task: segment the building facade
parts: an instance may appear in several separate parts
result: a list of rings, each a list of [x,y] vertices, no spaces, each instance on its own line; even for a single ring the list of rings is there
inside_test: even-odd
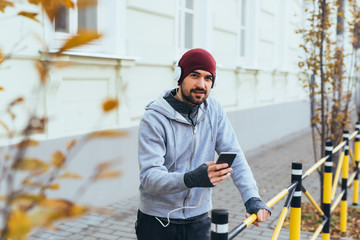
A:
[[[49,118],[45,131],[33,136],[43,143],[38,147],[31,149],[29,153],[46,159],[55,150],[64,148],[65,142],[74,138],[79,139],[87,133],[101,129],[125,129],[128,133],[127,137],[115,140],[96,140],[80,151],[71,167],[85,175],[101,161],[120,157],[124,174],[120,179],[104,185],[99,184],[85,194],[84,201],[97,204],[106,204],[137,193],[138,181],[137,144],[137,126],[144,112],[144,106],[167,89],[177,87],[173,77],[173,69],[177,61],[186,50],[198,47],[207,49],[213,54],[217,62],[216,84],[211,94],[220,101],[226,110],[236,132],[241,146],[245,152],[309,127],[309,109],[306,95],[298,79],[297,61],[300,54],[299,47],[300,37],[294,32],[302,26],[303,0],[152,0],[93,0],[93,4],[85,8],[62,9],[52,25],[37,6],[29,4],[27,0],[16,0],[14,8],[8,8],[0,17],[0,29],[4,36],[0,40],[0,47],[4,54],[11,54],[10,59],[0,65],[0,84],[5,89],[0,92],[1,120],[12,127],[13,132],[21,130],[27,120],[28,112],[34,108],[38,114]],[[51,61],[67,66],[51,68],[45,93],[37,94],[39,77],[33,62],[60,48],[66,38],[86,28],[95,29],[104,35],[101,39],[82,47],[65,52],[59,57],[52,57]],[[101,110],[101,102],[108,97],[118,98],[121,104],[116,112],[104,115]],[[6,111],[7,104],[17,97],[23,97],[27,102],[14,110],[17,117],[14,122]],[[24,18],[15,16],[19,10],[38,11],[40,23]],[[79,184],[64,182],[59,194],[71,194]],[[2,146],[6,146],[8,142],[5,129],[0,129]]]

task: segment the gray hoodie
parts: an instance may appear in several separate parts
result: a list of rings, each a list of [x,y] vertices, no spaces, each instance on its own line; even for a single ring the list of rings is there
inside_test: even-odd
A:
[[[214,160],[215,152],[237,152],[237,156],[232,166],[233,170],[231,174],[233,181],[239,190],[244,202],[253,197],[259,197],[258,191],[255,180],[237,140],[232,127],[226,115],[219,102],[210,97],[199,107],[196,127],[192,125],[163,98],[171,93],[169,89],[154,101],[147,105],[145,113],[140,123],[139,132],[139,143],[138,156],[140,168],[140,211],[149,215],[165,218],[171,210],[188,206],[199,206],[195,208],[185,208],[171,213],[170,218],[179,219],[187,219],[207,212],[212,209],[211,196],[211,187],[207,192],[202,188],[187,188],[184,182],[184,174],[196,168],[206,162]]]

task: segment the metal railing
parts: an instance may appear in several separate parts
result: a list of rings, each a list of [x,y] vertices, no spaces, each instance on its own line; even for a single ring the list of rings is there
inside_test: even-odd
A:
[[[322,223],[318,226],[310,240],[315,240],[322,232],[322,240],[330,240],[330,226],[331,214],[340,203],[340,232],[347,232],[347,210],[348,206],[347,199],[347,192],[349,187],[353,184],[353,205],[358,205],[359,185],[359,169],[360,147],[360,122],[357,122],[355,131],[350,136],[349,131],[343,131],[343,141],[338,145],[334,149],[331,142],[326,142],[325,152],[325,156],[308,169],[303,175],[302,172],[302,163],[292,162],[291,184],[282,190],[265,204],[270,208],[287,195],[288,195],[280,215],[271,239],[275,240],[278,238],[290,206],[290,228],[289,239],[294,240],[300,240],[301,228],[301,200],[302,192],[323,218]],[[253,214],[247,218],[240,224],[228,232],[228,211],[224,209],[212,209],[211,234],[211,240],[229,240],[234,238],[254,222],[257,218],[256,214]],[[309,175],[324,164],[322,207],[320,207],[305,188],[302,183]],[[339,156],[338,165],[334,177],[332,172],[333,162],[333,155],[342,149]],[[335,199],[336,190],[339,180],[341,172],[341,191]],[[353,172],[349,178],[349,157],[352,161],[353,165]],[[355,138],[354,145],[354,155],[349,146],[349,141]]]

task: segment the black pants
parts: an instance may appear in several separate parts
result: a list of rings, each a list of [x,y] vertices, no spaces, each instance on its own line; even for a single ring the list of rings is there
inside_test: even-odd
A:
[[[201,221],[185,224],[178,224],[170,223],[166,228],[162,226],[159,222],[155,217],[144,214],[138,210],[137,220],[135,226],[136,234],[138,240],[210,240],[210,233],[211,221],[209,217],[208,217]],[[167,223],[163,221],[164,225]]]

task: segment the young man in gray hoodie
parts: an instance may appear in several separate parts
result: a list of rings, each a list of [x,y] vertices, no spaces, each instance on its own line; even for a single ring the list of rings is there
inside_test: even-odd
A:
[[[268,219],[270,215],[270,211],[260,198],[254,177],[239,145],[232,127],[226,115],[219,102],[208,96],[214,84],[216,75],[216,62],[210,53],[202,49],[193,49],[188,51],[183,55],[175,69],[175,76],[177,74],[178,88],[166,91],[154,101],[148,104],[139,128],[139,143],[138,156],[140,168],[140,205],[136,225],[136,233],[139,240],[151,239],[168,240],[176,239],[183,240],[210,240],[210,220],[207,213],[212,209],[211,194],[211,188],[231,176],[243,199],[247,212],[251,214],[256,213],[258,218],[255,225]],[[224,164],[214,164],[215,151],[218,155],[222,152],[236,152],[237,154],[231,168]]]

